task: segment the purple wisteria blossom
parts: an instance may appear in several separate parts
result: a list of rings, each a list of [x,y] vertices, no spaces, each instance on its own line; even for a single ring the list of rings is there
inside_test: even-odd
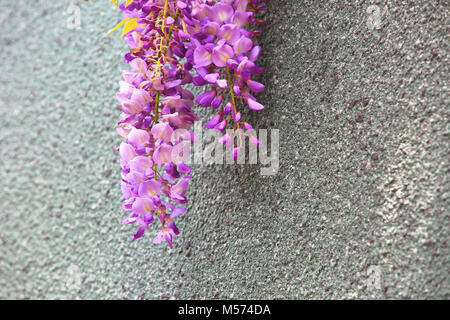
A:
[[[192,77],[184,64],[180,62],[185,56],[186,51],[184,42],[188,36],[183,30],[180,10],[188,5],[186,1],[148,0],[136,0],[119,5],[124,14],[125,18],[134,19],[135,27],[127,32],[124,37],[131,50],[124,56],[131,69],[123,72],[124,81],[120,81],[120,91],[117,95],[122,113],[117,131],[126,140],[120,146],[119,150],[121,158],[122,176],[121,186],[124,197],[122,208],[131,213],[122,223],[138,225],[133,241],[143,236],[146,230],[157,220],[161,223],[161,230],[153,242],[167,241],[171,248],[175,236],[180,234],[173,219],[183,213],[185,209],[170,203],[183,204],[187,202],[186,193],[190,176],[182,176],[190,172],[190,168],[183,162],[184,156],[173,152],[177,147],[193,137],[189,130],[198,118],[192,109],[194,96],[182,86],[191,82]],[[184,149],[178,148],[182,153]],[[167,201],[162,200],[163,195]]]
[[[223,0],[219,1],[201,0],[194,0],[186,2],[187,6],[182,10],[184,17],[183,21],[187,27],[187,32],[190,36],[190,41],[186,46],[187,67],[192,68],[197,72],[197,76],[193,77],[192,82],[197,86],[207,86],[207,91],[197,97],[194,101],[203,107],[210,107],[217,110],[217,114],[207,122],[206,127],[212,129],[223,132],[230,127],[234,129],[233,134],[227,134],[222,137],[228,147],[233,147],[232,157],[236,159],[241,149],[241,136],[233,144],[234,136],[249,135],[251,143],[259,144],[258,140],[250,134],[251,125],[242,121],[241,113],[237,108],[247,105],[250,110],[261,110],[265,107],[257,101],[253,94],[263,92],[264,85],[251,79],[252,75],[261,74],[264,69],[255,63],[260,53],[261,48],[254,42],[259,35],[259,31],[248,28],[255,24],[263,25],[264,23],[254,17],[258,12],[265,9],[267,0]]]
[[[207,123],[205,127],[223,132],[231,126],[235,133],[225,133],[219,141],[232,149],[233,158],[237,158],[241,146],[234,141],[235,135],[248,134],[253,144],[259,144],[258,140],[249,134],[253,126],[243,121],[238,106],[247,105],[252,110],[260,110],[264,108],[252,94],[263,92],[264,85],[252,79],[252,75],[263,73],[263,68],[255,64],[261,49],[255,42],[260,32],[248,26],[263,23],[254,16],[264,8],[266,0],[128,0],[118,6],[124,13],[124,38],[130,49],[124,58],[130,69],[123,71],[123,76],[117,96],[122,112],[116,132],[125,139],[118,148],[122,171],[121,188],[123,195],[122,208],[130,213],[123,221],[124,224],[138,224],[132,240],[140,239],[156,220],[161,224],[159,232],[152,242],[159,243],[166,241],[172,249],[174,238],[180,233],[173,220],[185,213],[186,209],[179,205],[187,204],[187,192],[191,169],[184,161],[189,157],[189,148],[184,148],[195,140],[190,128],[198,118],[192,108],[196,103],[203,107],[210,107],[217,112]],[[196,97],[184,87],[188,84],[207,87],[206,91]],[[116,5],[120,2],[112,0]]]

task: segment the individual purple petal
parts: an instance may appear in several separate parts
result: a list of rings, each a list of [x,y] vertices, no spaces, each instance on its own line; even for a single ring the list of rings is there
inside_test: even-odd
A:
[[[154,125],[151,130],[152,135],[157,139],[159,139],[167,143],[171,141],[174,130],[172,128],[168,123],[159,123],[155,125]]]
[[[253,46],[253,41],[248,38],[244,36],[242,36],[234,45],[234,50],[236,54],[240,54],[242,53],[244,54],[251,50]]]
[[[178,79],[179,80],[175,80],[171,81],[165,83],[165,87],[166,89],[170,89],[175,87],[181,84],[182,81]]]
[[[205,67],[210,65],[212,61],[212,57],[211,53],[207,51],[204,47],[199,47],[195,49],[194,54],[194,63],[199,67]]]
[[[163,227],[162,229],[153,240],[154,245],[155,244],[159,244],[164,240],[166,240],[168,243],[170,248],[173,248],[172,241],[175,234],[173,230],[167,227]]]
[[[163,166],[167,163],[171,161],[171,158],[172,146],[171,146],[167,144],[162,144],[156,149],[153,156],[153,160],[157,163],[158,166]]]
[[[186,208],[178,207],[174,209],[170,215],[171,220],[172,219],[177,217],[185,213],[186,212]]]
[[[250,136],[250,141],[253,145],[258,146],[260,145],[260,141],[255,137],[254,136]]]
[[[134,148],[130,145],[126,143],[121,143],[119,149],[121,159],[128,163],[130,160],[134,158],[136,154]]]
[[[262,74],[264,72],[264,68],[256,65],[253,65],[248,67],[250,72],[254,74]]]
[[[147,131],[139,129],[137,129],[133,127],[128,135],[127,139],[130,144],[137,148],[141,148],[148,144],[150,137]]]
[[[204,78],[200,76],[195,76],[197,77],[193,77],[192,80],[193,84],[197,86],[201,86],[205,84],[205,82]]]
[[[161,205],[161,200],[158,196],[154,196],[153,198],[152,196],[153,205],[154,203],[155,207],[160,207]]]
[[[262,84],[256,81],[251,80],[247,80],[246,82],[250,90],[256,93],[258,93],[264,91],[265,86]]]
[[[208,74],[203,78],[210,83],[215,84],[219,77],[219,73],[211,73],[213,74]]]
[[[131,186],[127,183],[123,181],[120,182],[121,188],[121,190],[125,200],[129,199],[133,194],[131,188]]]
[[[174,185],[171,187],[170,192],[170,196],[174,201],[181,200],[185,200],[184,196],[187,190],[188,184],[189,181],[191,177],[190,176],[186,176],[181,179]]]
[[[192,15],[199,20],[201,20],[207,17],[210,17],[211,15],[211,9],[210,5],[204,4],[199,4],[195,6],[194,6],[192,10]]]
[[[196,66],[195,69],[200,76],[204,78],[208,73],[209,73],[207,68],[205,67],[200,67]],[[211,50],[212,52],[212,49]]]
[[[162,81],[163,80],[162,77],[155,77],[150,80],[152,87],[156,90],[164,90],[164,85]]]
[[[208,34],[216,36],[215,35],[218,33],[220,26],[218,23],[210,21],[204,26],[203,31]]]
[[[220,79],[222,80],[218,80],[217,79],[216,84],[220,89],[226,89],[228,85],[227,80],[225,79]]]
[[[130,161],[130,169],[139,172],[144,173],[148,173],[149,170],[152,170],[153,164],[153,163],[149,157],[142,156],[138,156],[134,158],[134,159]]]
[[[249,0],[236,0],[235,3],[236,1],[236,6],[237,10],[242,11],[246,11],[247,9]]]
[[[231,112],[233,105],[231,102],[230,102],[226,103],[226,104],[224,108],[224,114],[227,114]]]
[[[180,30],[178,32],[178,36],[184,40],[189,40],[191,38],[190,35]]]
[[[170,232],[173,237],[174,237],[174,236],[179,234],[179,230],[176,225],[174,221],[170,220],[172,221],[169,221],[167,226],[169,230],[169,234]]]
[[[152,200],[145,198],[137,198],[135,202],[133,204],[132,209],[134,213],[139,214],[146,215],[144,214],[151,213],[154,209],[154,205]]]
[[[241,77],[242,81],[246,82],[247,81],[251,79],[252,75],[248,70],[244,68],[244,69],[241,70]]]
[[[140,172],[135,170],[131,170],[125,177],[128,182],[134,186],[137,186],[141,184],[145,181],[145,177],[143,172]],[[152,170],[149,170],[149,176],[153,176],[153,174],[154,174]]]
[[[240,28],[242,28],[246,26],[250,17],[251,13],[243,11],[236,11],[232,19],[233,24],[237,25]]]
[[[248,99],[247,102],[249,106],[250,109],[255,110],[261,110],[265,107],[264,106],[254,100],[250,99]]]
[[[134,213],[131,214],[131,215],[126,218],[121,222],[124,224],[134,224],[136,221],[136,216],[138,216]]]
[[[222,117],[220,115],[216,115],[216,116],[209,120],[205,125],[205,127],[211,129],[213,128],[221,121]]]
[[[147,63],[143,60],[141,58],[137,58],[130,62],[130,66],[136,71],[143,75],[145,75],[147,72]]]
[[[153,213],[151,212],[144,214],[144,225],[145,223],[148,227],[148,225],[153,223],[154,221]]]
[[[149,199],[153,198],[152,197],[161,195],[161,183],[158,181],[152,180],[148,180],[139,186],[139,188],[138,193],[140,197],[145,197]]]
[[[225,142],[226,147],[230,147],[232,145],[234,141],[233,137],[231,137],[227,132],[225,135],[221,137],[218,141],[219,143],[224,144]]]
[[[239,147],[234,147],[233,150],[232,154],[232,158],[235,162],[236,161],[239,153],[240,149]]]
[[[212,60],[216,66],[221,67],[225,67],[228,60],[234,56],[234,54],[233,49],[228,45],[224,44],[219,46],[218,46],[213,49],[212,58]]]
[[[244,126],[246,130],[253,130],[253,129],[252,125],[246,122],[244,122]]]
[[[206,107],[210,106],[212,102],[216,95],[216,91],[214,90],[210,90],[212,91],[208,91],[198,96],[195,101],[199,104],[204,107]]]
[[[224,120],[222,121],[215,126],[214,127],[215,130],[221,131],[225,129],[226,128],[226,124],[227,124],[226,120]]]
[[[166,177],[169,178],[170,176],[170,179],[166,179],[171,181],[176,179],[180,177],[180,176],[179,172],[178,172],[175,164],[169,163],[165,165],[164,168],[168,176]]]
[[[190,151],[191,149],[191,143],[188,141],[182,141],[178,143],[172,148],[171,155],[171,161],[175,164],[177,165],[188,160]]]
[[[187,4],[182,1],[177,1],[177,7],[180,9],[185,9],[187,6]]]
[[[248,56],[249,60],[253,62],[256,61],[259,56],[261,49],[261,47],[259,46],[254,46],[252,50],[250,52]]]
[[[140,238],[144,235],[145,231],[145,227],[141,226],[139,226],[134,236],[133,235],[132,241],[134,241]]]
[[[126,211],[130,211],[132,210],[132,206],[134,199],[130,198],[130,199],[124,201],[124,202],[121,206],[122,209]]]
[[[217,22],[221,22],[229,20],[232,16],[234,12],[233,8],[232,6],[227,4],[218,3],[213,6],[211,14],[212,14],[212,19],[216,21]]]
[[[244,92],[243,96],[246,102],[248,99],[255,100],[257,99],[251,94],[247,91],[244,91]]]
[[[240,86],[234,85],[233,88],[234,93],[238,96],[241,96],[241,91],[239,87]]]
[[[165,21],[166,25],[170,25],[174,23],[176,21],[171,17],[170,16],[166,18],[166,23]]]
[[[168,233],[166,233],[164,234],[164,238],[168,243],[170,248],[171,248],[172,250],[173,246],[172,242],[173,238],[172,234]]]
[[[229,59],[227,62],[228,67],[232,70],[236,70],[236,68],[237,68],[239,64],[236,60],[232,59]]]
[[[177,169],[179,173],[183,174],[187,174],[191,172],[191,168],[187,165],[183,163],[179,163],[178,165],[177,163]]]
[[[245,56],[240,62],[237,68],[237,71],[240,72],[243,68],[247,68],[250,71],[255,65],[252,61],[248,60],[247,56],[246,58]]]
[[[164,236],[162,232],[160,231],[157,235],[153,240],[153,243],[155,244],[159,244],[163,241],[161,240],[164,240]]]
[[[219,107],[221,104],[223,97],[224,96],[220,95],[214,99],[211,104],[211,107],[215,109]]]
[[[240,37],[240,31],[238,27],[234,24],[226,24],[222,26],[221,25],[218,35],[221,39],[226,39],[230,44],[234,44]]]

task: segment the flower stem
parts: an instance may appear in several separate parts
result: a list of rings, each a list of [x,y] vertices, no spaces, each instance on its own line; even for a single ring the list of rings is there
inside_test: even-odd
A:
[[[230,91],[233,107],[234,115],[238,114],[237,113],[236,101],[234,93],[233,86],[230,69],[227,63],[226,67],[226,71],[228,80],[228,86]],[[240,124],[238,120],[237,124],[237,128],[239,133],[239,140],[241,146],[241,141]]]
[[[165,32],[165,26],[167,15],[168,4],[168,0],[165,0],[164,11],[163,16],[162,31],[165,37],[161,37],[160,49],[159,51],[161,52],[163,48],[164,43],[166,39]],[[158,111],[159,105],[160,91],[156,91],[155,104],[155,122],[158,122],[159,114],[159,109]],[[158,60],[156,69],[154,73],[154,74],[158,74],[159,69],[161,64],[161,57],[159,57]]]
[[[161,37],[160,49],[159,51],[161,52],[163,48],[164,43],[166,39],[165,32],[165,24],[167,16],[168,2],[168,0],[165,0],[164,11],[163,16],[162,31],[165,37]],[[156,91],[155,102],[155,115],[154,120],[155,118],[155,123],[157,123],[159,119],[159,109],[160,91],[158,90]],[[157,66],[155,71],[154,74],[158,74],[159,69],[161,64],[161,55],[158,59],[158,61]],[[157,172],[157,165],[155,161],[154,163],[155,179],[156,180],[158,179]],[[156,145],[156,141],[155,139],[155,143]]]
[[[168,4],[168,0],[165,0],[164,11],[163,16],[163,20],[162,29],[161,29],[164,35],[165,33],[165,26],[167,15]],[[156,74],[157,74],[160,67],[161,61],[161,56],[158,60],[157,67],[155,73]],[[161,38],[160,49],[159,51],[161,52],[162,51],[165,38],[165,35],[164,38]]]

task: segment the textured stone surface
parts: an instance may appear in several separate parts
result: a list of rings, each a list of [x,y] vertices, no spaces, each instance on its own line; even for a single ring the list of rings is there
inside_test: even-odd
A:
[[[188,213],[180,219],[181,234],[174,250],[150,244],[156,229],[136,243],[129,242],[135,228],[121,225],[118,157],[114,149],[121,141],[114,130],[119,114],[115,98],[125,46],[117,33],[107,38],[100,38],[121,16],[107,1],[76,2],[81,9],[81,29],[66,29],[68,1],[14,1],[14,7],[0,0],[0,178],[3,184],[0,206],[0,298],[170,299],[178,298],[449,298],[449,228],[448,97],[449,67],[447,42],[449,5],[447,1],[324,1],[272,0],[264,19],[270,24],[263,29],[261,64],[267,68],[261,79],[268,89],[259,98],[266,106],[265,111],[248,113],[256,128],[280,128],[280,170],[277,176],[260,177],[258,165],[234,166],[195,166]],[[376,3],[382,12],[381,29],[372,31],[367,7]],[[366,285],[378,271],[381,287]],[[200,109],[204,120],[209,114]]]

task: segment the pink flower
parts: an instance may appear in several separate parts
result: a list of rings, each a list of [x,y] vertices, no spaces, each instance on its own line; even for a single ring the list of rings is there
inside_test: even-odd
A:
[[[228,60],[234,56],[234,54],[233,50],[229,45],[222,43],[213,49],[212,58],[212,60],[217,67],[225,67]]]
[[[254,100],[250,99],[248,99],[247,102],[250,109],[255,110],[261,110],[265,107],[264,106]]]
[[[138,191],[139,197],[145,197],[150,199],[153,197],[161,195],[161,183],[158,181],[152,180],[148,180],[139,186],[139,190]]]
[[[155,207],[153,203],[154,202],[149,199],[145,198],[137,198],[132,207],[133,212],[139,215],[144,215],[150,213],[154,210]]]
[[[176,202],[179,203],[185,203],[186,201],[185,194],[187,190],[188,186],[189,183],[188,183],[191,178],[190,176],[186,176],[179,180],[177,184],[173,185],[170,190],[170,198]]]
[[[172,146],[171,146],[167,144],[163,144],[156,148],[153,156],[153,160],[157,163],[158,166],[163,166],[167,163],[171,161]]]
[[[216,3],[218,4],[215,4],[211,11],[211,17],[217,22],[221,22],[229,20],[232,16],[234,12],[234,10],[232,6],[227,4],[220,3]]]
[[[235,54],[246,53],[252,49],[253,45],[253,41],[248,38],[244,36],[241,36],[234,45],[234,48]]]
[[[219,34],[218,34],[220,38],[225,39],[229,42],[227,43],[234,44],[240,37],[240,31],[238,27],[234,24],[224,24],[220,29]]]
[[[166,143],[171,141],[174,130],[172,128],[168,123],[159,123],[152,127],[151,132],[153,136],[157,139],[159,139]]]
[[[149,175],[153,173],[153,164],[152,160],[148,157],[144,156],[138,156],[131,160],[130,163],[130,169],[140,173],[142,173],[148,176]]]
[[[170,248],[172,249],[173,247],[173,238],[178,234],[176,233],[175,233],[174,229],[169,227],[163,227],[161,230],[154,239],[153,242],[155,244],[160,244],[164,239],[168,243]],[[177,229],[176,229],[177,231],[179,230]]]
[[[137,129],[133,127],[128,135],[127,140],[130,144],[137,148],[142,148],[146,146],[148,144],[150,137],[147,131],[141,129]]]
[[[247,80],[246,82],[250,90],[256,93],[258,93],[264,91],[265,86],[262,84],[258,82],[251,80]]]
[[[197,67],[204,67],[209,66],[212,62],[212,57],[211,53],[207,51],[204,47],[199,47],[195,49],[194,54],[194,61]]]
[[[121,159],[127,163],[132,159],[134,158],[136,154],[134,148],[130,145],[126,143],[121,143],[119,150],[121,158]]]
[[[236,11],[234,15],[233,14],[232,22],[240,28],[242,28],[246,26],[248,22],[249,18],[252,14],[253,13],[242,11]]]

